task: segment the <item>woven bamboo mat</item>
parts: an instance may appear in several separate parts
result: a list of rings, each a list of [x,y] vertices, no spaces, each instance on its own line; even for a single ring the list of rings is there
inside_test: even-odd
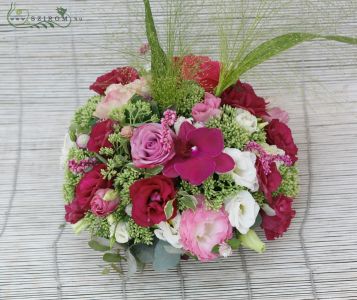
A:
[[[39,14],[50,14],[59,6],[65,7],[73,15],[84,18],[67,28],[39,29],[14,29],[6,24],[6,14],[10,4],[3,0],[0,5],[0,267],[0,299],[223,299],[357,299],[357,74],[356,47],[332,43],[310,43],[302,45],[259,67],[247,78],[256,88],[259,94],[290,112],[291,126],[300,149],[301,194],[294,204],[297,214],[288,233],[282,239],[267,243],[267,251],[263,256],[243,249],[232,257],[208,263],[182,262],[179,268],[165,273],[155,273],[150,267],[143,273],[123,282],[116,274],[100,275],[103,265],[100,255],[87,247],[87,236],[74,236],[70,226],[59,228],[65,219],[61,193],[62,173],[59,164],[63,137],[74,110],[91,95],[88,86],[98,75],[128,62],[119,50],[144,42],[144,33],[129,11],[142,1],[41,1],[22,1],[21,6]],[[349,35],[356,34],[356,22],[355,18],[338,20],[339,32]],[[204,13],[208,18],[199,25],[204,28],[210,25],[209,16],[214,14],[214,0]],[[291,12],[291,20],[300,13],[298,4]],[[160,11],[155,10],[159,25],[162,25]],[[203,36],[201,40],[209,45],[209,36]],[[273,34],[278,27],[278,23],[269,29]],[[159,0],[153,2],[156,8]]]

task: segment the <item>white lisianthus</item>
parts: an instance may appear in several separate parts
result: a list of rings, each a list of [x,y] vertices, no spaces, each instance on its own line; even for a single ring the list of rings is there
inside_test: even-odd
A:
[[[181,218],[182,217],[178,214],[177,216],[168,222],[161,221],[158,225],[158,229],[154,229],[154,233],[158,239],[166,241],[170,244],[175,248],[182,248],[182,246],[180,242],[179,230],[179,226]]]
[[[115,223],[115,221],[112,215],[109,215],[107,218],[108,222],[110,225],[110,236],[113,237],[114,235],[116,242],[117,242],[121,244],[127,243],[128,242],[130,238],[128,230],[128,223],[124,222]]]
[[[240,233],[245,234],[248,232],[250,227],[254,224],[260,208],[256,201],[248,191],[241,191],[236,194],[225,199],[224,206],[226,211],[228,215],[229,220],[232,226],[236,228]]]
[[[239,125],[245,129],[251,134],[257,131],[258,129],[258,123],[257,118],[248,111],[243,109],[237,108],[237,112],[236,121]]]
[[[240,151],[239,149],[231,148],[225,148],[223,152],[227,154],[235,161],[235,166],[233,170],[229,172],[232,176],[236,184],[242,186],[246,187],[252,191],[257,191],[259,187],[256,170],[255,166],[256,158],[255,154],[251,152],[247,151]]]

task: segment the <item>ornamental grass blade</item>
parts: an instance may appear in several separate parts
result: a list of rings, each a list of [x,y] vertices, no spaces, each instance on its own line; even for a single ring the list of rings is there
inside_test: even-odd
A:
[[[151,68],[153,76],[157,77],[161,74],[165,73],[166,68],[168,63],[167,61],[167,57],[165,53],[162,48],[161,48],[152,14],[151,8],[149,0],[143,0],[145,8],[145,17],[146,33],[148,41],[151,51]]]
[[[275,38],[264,42],[258,46],[244,57],[237,68],[228,72],[230,74],[223,81],[216,93],[219,96],[225,89],[234,84],[240,77],[240,76],[256,66],[281,53],[303,42],[308,41],[315,39],[320,39],[331,40],[350,44],[357,45],[357,38],[348,37],[344,36],[336,36],[332,35],[324,36],[316,34],[308,33],[304,33],[294,32],[275,37]]]

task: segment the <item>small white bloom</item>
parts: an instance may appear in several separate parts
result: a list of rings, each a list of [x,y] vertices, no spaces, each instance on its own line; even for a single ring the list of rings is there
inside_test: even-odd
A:
[[[166,222],[161,222],[157,225],[159,229],[155,229],[154,232],[157,238],[166,241],[174,247],[177,248],[182,248],[182,246],[180,242],[179,230],[179,226],[181,218],[182,217],[178,214],[176,217],[171,220],[170,219],[170,223]]]
[[[77,137],[76,143],[78,147],[79,148],[83,149],[87,147],[87,144],[90,138],[90,136],[86,134],[82,134]]]
[[[257,118],[248,111],[243,109],[238,108],[237,111],[236,121],[239,125],[245,129],[250,133],[256,132],[258,129],[258,123]]]
[[[125,211],[127,215],[132,216],[132,204],[128,204],[125,208]]]
[[[232,250],[231,246],[226,243],[223,243],[219,245],[219,254],[224,257],[226,258],[227,257],[232,255]]]
[[[232,176],[236,184],[242,186],[246,187],[252,191],[257,191],[259,187],[255,165],[256,157],[254,153],[247,151],[240,151],[239,149],[229,148],[224,148],[224,152],[230,156],[231,156],[235,163],[235,166],[233,170],[229,172]]]
[[[124,222],[120,222],[116,225],[115,232],[115,238],[117,242],[123,244],[123,243],[127,243],[129,240],[128,224]]]
[[[180,116],[180,118],[179,116],[174,124],[174,129],[176,134],[178,134],[181,126],[185,121],[189,122],[191,124],[193,123],[193,119],[191,118],[186,118],[182,116]]]
[[[226,212],[228,213],[229,220],[232,226],[236,228],[241,234],[246,234],[251,226],[254,225],[257,216],[260,208],[259,206],[252,196],[248,191],[240,191],[239,193],[233,196],[226,198],[224,203]]]
[[[60,160],[60,164],[62,168],[64,168],[67,161],[67,157],[70,149],[75,146],[75,144],[71,139],[69,134],[67,133],[64,138],[64,140],[61,157]]]
[[[264,203],[262,206],[262,210],[269,216],[275,216],[276,214],[275,210],[268,205],[269,204]]]

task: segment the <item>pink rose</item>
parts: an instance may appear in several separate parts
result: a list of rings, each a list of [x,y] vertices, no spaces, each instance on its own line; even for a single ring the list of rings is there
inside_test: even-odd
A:
[[[91,209],[92,213],[99,217],[105,217],[114,211],[117,207],[119,203],[119,198],[113,198],[115,199],[109,201],[104,199],[108,191],[114,191],[111,189],[107,188],[105,189],[101,189],[97,190],[93,197],[91,201]]]
[[[225,242],[232,237],[232,227],[229,221],[227,214],[224,210],[215,211],[206,209],[202,203],[194,210],[189,209],[182,212],[179,231],[181,242],[185,250],[189,251],[198,257],[199,260],[204,261],[211,260],[219,256],[211,251],[214,246]]]
[[[174,138],[174,133],[169,129],[164,128],[161,124],[153,123],[149,123],[139,127],[135,130],[131,139],[131,151],[133,162],[136,167],[143,168],[152,168],[159,165],[163,165],[172,158],[175,154],[173,136]]]
[[[274,119],[278,119],[279,121],[283,123],[288,124],[289,118],[289,116],[287,112],[283,110],[278,107],[274,107],[268,110],[268,116],[264,116],[262,117],[265,121],[270,122]]]
[[[193,108],[192,109],[192,115],[195,120],[195,121],[202,122],[206,122],[211,118],[217,116],[221,114],[221,110],[219,109],[221,101],[221,99],[211,94],[206,92],[205,95],[204,101],[200,103],[195,104]]]

